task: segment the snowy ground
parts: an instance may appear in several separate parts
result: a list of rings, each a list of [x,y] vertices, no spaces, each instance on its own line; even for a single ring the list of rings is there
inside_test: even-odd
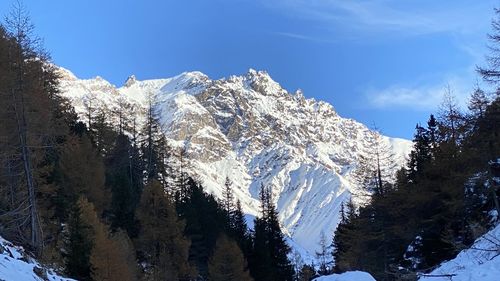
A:
[[[340,274],[336,274],[324,276],[322,276],[313,280],[314,281],[376,281],[369,273],[360,271],[349,271],[351,272],[347,272]]]
[[[496,227],[475,241],[472,247],[459,253],[455,259],[445,262],[432,272],[420,278],[419,281],[467,281],[471,280],[492,281],[496,281],[500,280],[500,225],[497,225]],[[442,277],[435,277],[440,275],[447,275]]]
[[[56,274],[51,270],[48,270],[42,266],[36,261],[27,255],[24,251],[22,247],[14,246],[8,241],[0,237],[0,280],[11,281],[45,281],[43,280],[52,281],[72,281],[73,279],[62,278]],[[34,271],[38,267],[40,273],[38,276]]]

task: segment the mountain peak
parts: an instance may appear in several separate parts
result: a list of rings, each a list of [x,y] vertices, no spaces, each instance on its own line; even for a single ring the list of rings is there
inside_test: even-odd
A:
[[[252,68],[249,68],[246,75],[249,78],[267,78],[272,80],[270,76],[267,71],[263,70],[256,70]]]
[[[132,76],[129,76],[125,82],[124,86],[127,87],[129,87],[134,84],[137,80],[135,75],[130,75]]]

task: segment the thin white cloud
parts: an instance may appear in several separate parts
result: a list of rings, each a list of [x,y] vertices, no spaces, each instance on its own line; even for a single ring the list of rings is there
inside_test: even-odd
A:
[[[443,100],[444,95],[447,90],[448,86],[462,107],[466,105],[474,84],[472,83],[473,75],[468,76],[445,79],[441,82],[431,85],[423,85],[411,87],[412,86],[393,85],[381,90],[371,90],[367,91],[366,96],[369,106],[373,108],[384,109],[408,109],[414,111],[432,111],[436,110]]]
[[[409,1],[403,2],[399,0],[277,0],[273,1],[261,0],[262,4],[266,7],[281,11],[291,16],[317,22],[327,26],[333,26],[360,32],[364,31],[371,32],[396,32],[407,35],[416,35],[443,32],[464,33],[471,34],[486,28],[489,23],[489,18],[492,14],[492,9],[498,3],[494,0],[477,1],[473,5],[466,1],[456,1],[452,4],[435,1]],[[490,12],[487,16],[484,12]]]
[[[295,33],[287,32],[273,32],[274,34],[286,37],[303,40],[310,41],[315,41],[316,39],[312,37],[307,36]]]
[[[320,38],[309,36],[303,35],[303,34],[288,32],[272,32],[272,34],[273,34],[294,39],[302,40],[306,41],[319,42],[331,43],[335,41],[333,40],[327,40]]]

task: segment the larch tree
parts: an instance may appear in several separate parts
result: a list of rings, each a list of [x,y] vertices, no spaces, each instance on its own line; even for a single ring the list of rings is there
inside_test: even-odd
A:
[[[487,66],[481,67],[477,67],[477,71],[482,77],[486,81],[496,85],[500,82],[500,59],[499,61],[500,53],[500,9],[496,8],[495,13],[496,18],[493,19],[491,24],[493,32],[487,35],[490,42],[488,46],[490,50],[490,55],[487,56]]]
[[[379,133],[377,128],[375,128],[368,132],[367,143],[364,144],[359,156],[359,166],[355,169],[354,177],[357,182],[368,191],[383,194],[384,192],[385,185],[393,179],[395,167],[394,155],[389,142],[383,139],[382,135]]]
[[[168,199],[161,184],[157,181],[153,179],[144,189],[137,212],[137,216],[140,226],[140,230],[135,243],[140,254],[140,258],[146,262],[145,274],[151,280],[189,280],[193,277],[195,272],[188,262],[190,241],[183,236],[184,222],[180,222],[172,202]]]
[[[57,215],[63,220],[71,206],[74,205],[80,196],[84,196],[93,203],[99,215],[102,215],[105,210],[109,207],[111,197],[109,191],[105,186],[105,170],[104,163],[102,158],[93,147],[89,139],[85,134],[80,137],[76,136],[70,136],[62,148],[55,170],[55,175],[58,188],[57,193]]]
[[[77,204],[81,211],[81,216],[83,223],[89,226],[92,232],[92,239],[93,245],[89,259],[91,266],[91,278],[95,281],[119,281],[136,280],[137,271],[135,261],[135,255],[131,243],[126,242],[127,240],[126,234],[118,232],[111,236],[108,227],[103,223],[98,218],[93,205],[85,197],[81,197]]]
[[[23,5],[17,2],[6,19],[5,26],[0,27],[1,39],[0,37],[1,60],[0,71],[1,75],[0,84],[0,118],[2,125],[0,131],[0,150],[2,179],[8,206],[0,217],[3,227],[3,234],[22,244],[31,248],[36,252],[41,253],[44,243],[41,217],[46,217],[39,209],[40,200],[49,199],[53,187],[47,182],[52,163],[49,154],[53,152],[54,140],[61,131],[55,115],[58,100],[57,81],[57,76],[54,69],[49,63],[49,57],[41,48],[39,39],[33,36],[33,26]]]
[[[483,118],[486,110],[488,106],[490,103],[490,101],[485,91],[478,86],[477,85],[470,97],[468,105],[468,108],[475,118]]]
[[[319,251],[316,251],[316,256],[318,260],[319,269],[318,272],[321,275],[326,275],[330,273],[330,269],[332,262],[330,258],[331,255],[330,244],[327,240],[325,233],[322,230],[320,234],[320,239],[318,243],[319,247]]]
[[[209,281],[249,281],[254,280],[250,277],[243,254],[235,241],[231,240],[226,235],[221,235],[217,240],[214,252],[208,264]]]

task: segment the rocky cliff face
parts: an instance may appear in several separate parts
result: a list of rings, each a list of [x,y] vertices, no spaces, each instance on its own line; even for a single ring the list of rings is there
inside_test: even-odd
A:
[[[362,193],[361,188],[354,183],[352,175],[358,164],[359,157],[369,144],[373,135],[367,127],[353,120],[340,117],[329,103],[304,98],[300,91],[292,94],[286,91],[265,72],[252,70],[244,75],[214,80],[199,72],[187,72],[172,78],[142,81],[131,76],[122,87],[116,87],[99,77],[87,80],[79,80],[67,70],[62,69],[61,89],[64,95],[71,99],[82,119],[85,120],[83,101],[93,98],[99,105],[111,108],[117,106],[121,98],[144,109],[151,101],[160,119],[162,128],[171,146],[186,151],[186,159],[189,163],[189,172],[201,180],[207,191],[220,197],[225,177],[232,179],[235,196],[241,200],[245,212],[251,216],[259,215],[258,193],[261,184],[272,187],[273,197],[280,213],[280,220],[285,230],[297,245],[314,254],[322,230],[329,238],[338,224],[340,204],[355,194]],[[384,141],[394,153],[396,162],[402,164],[411,147],[411,142],[406,140],[383,137]],[[353,197],[359,204],[367,199]]]

